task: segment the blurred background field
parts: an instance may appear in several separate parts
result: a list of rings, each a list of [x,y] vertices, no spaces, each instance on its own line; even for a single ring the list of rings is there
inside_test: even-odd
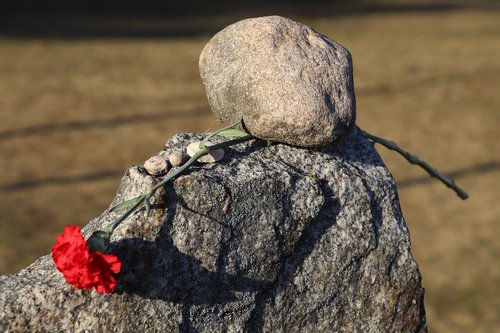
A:
[[[163,143],[176,132],[201,132],[218,127],[210,111],[198,73],[198,57],[204,45],[214,33],[230,23],[246,17],[277,14],[299,20],[346,46],[353,54],[359,126],[374,134],[392,139],[452,177],[471,194],[466,202],[393,152],[377,147],[398,183],[401,203],[411,234],[413,251],[422,273],[430,332],[496,332],[500,326],[500,247],[498,223],[500,216],[500,3],[496,1],[393,1],[358,1],[348,4],[332,1],[259,2],[242,5],[188,1],[171,9],[155,0],[150,10],[131,1],[117,13],[105,5],[101,11],[71,6],[56,10],[59,3],[26,9],[18,6],[0,15],[0,274],[15,273],[41,255],[48,254],[56,236],[66,224],[84,225],[108,206],[127,167],[139,164],[162,149]]]

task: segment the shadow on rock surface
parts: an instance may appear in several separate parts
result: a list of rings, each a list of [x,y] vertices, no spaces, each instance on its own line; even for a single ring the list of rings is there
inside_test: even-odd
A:
[[[169,209],[158,237],[154,242],[150,242],[135,238],[122,240],[113,244],[113,251],[122,261],[122,270],[118,278],[117,293],[127,293],[136,294],[145,298],[162,300],[186,305],[199,304],[212,304],[225,303],[237,300],[234,292],[255,292],[265,288],[270,285],[270,281],[261,281],[250,279],[240,275],[231,275],[219,269],[214,272],[208,270],[196,259],[179,251],[173,243],[171,234],[172,222],[175,215],[175,209]]]

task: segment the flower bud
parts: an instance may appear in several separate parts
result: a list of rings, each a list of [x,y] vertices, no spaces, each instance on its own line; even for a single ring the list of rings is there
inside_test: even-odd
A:
[[[87,241],[87,245],[88,244],[91,251],[92,252],[97,252],[106,253],[108,247],[110,243],[110,239],[112,233],[101,230],[96,230],[90,237]]]

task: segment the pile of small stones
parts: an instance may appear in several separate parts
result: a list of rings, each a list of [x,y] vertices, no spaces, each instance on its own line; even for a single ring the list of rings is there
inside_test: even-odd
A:
[[[161,155],[153,156],[144,162],[143,166],[150,175],[157,176],[162,176],[166,174],[172,167],[176,167],[182,165],[187,159],[186,152],[177,150],[179,151],[174,151],[170,153],[167,158]]]
[[[173,151],[166,157],[159,155],[153,156],[144,162],[143,166],[150,175],[157,176],[163,176],[173,167],[178,167],[185,163],[189,157],[192,157],[201,149],[199,148],[201,141],[195,141],[188,145],[185,151],[177,150]],[[214,163],[220,161],[224,156],[224,149],[216,149],[196,160],[201,163]],[[204,145],[210,146],[214,144],[208,141]]]

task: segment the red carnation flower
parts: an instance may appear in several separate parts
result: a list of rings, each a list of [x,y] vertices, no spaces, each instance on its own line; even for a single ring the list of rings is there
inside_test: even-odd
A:
[[[64,234],[56,236],[56,242],[52,249],[52,256],[56,267],[64,276],[67,282],[80,289],[91,289],[95,287],[98,293],[111,293],[114,289],[116,285],[116,279],[114,275],[120,272],[121,267],[121,263],[116,255],[111,255],[98,252],[91,252],[89,246],[82,235],[80,227],[76,226],[64,226]]]

